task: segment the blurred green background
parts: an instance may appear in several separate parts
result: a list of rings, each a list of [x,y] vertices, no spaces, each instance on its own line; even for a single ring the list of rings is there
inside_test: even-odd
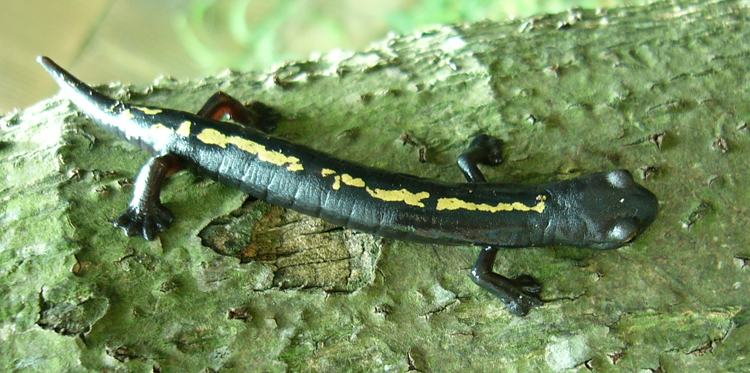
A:
[[[529,17],[537,14],[561,12],[572,7],[605,8],[635,3],[621,0],[524,0],[504,1],[482,0],[222,0],[29,0],[0,2],[0,43],[3,47],[0,62],[0,114],[29,105],[55,92],[56,88],[34,61],[36,55],[48,55],[86,81],[93,83],[119,81],[146,85],[162,74],[182,79],[215,74],[226,69],[267,69],[284,61],[302,59],[336,49],[359,50],[384,37],[388,32],[409,33],[437,24],[470,22],[485,19],[501,21],[510,17]]]

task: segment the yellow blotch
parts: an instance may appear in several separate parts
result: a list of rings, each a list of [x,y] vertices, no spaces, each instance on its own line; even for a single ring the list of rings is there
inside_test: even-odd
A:
[[[169,136],[173,134],[174,134],[174,130],[171,129],[160,123],[156,123],[151,126],[151,130],[157,135],[160,136]]]
[[[386,201],[393,202],[403,202],[411,206],[426,207],[421,201],[422,200],[430,197],[430,193],[426,192],[413,193],[405,189],[395,190],[372,189],[367,186],[366,190],[372,197]]]
[[[131,110],[123,110],[119,115],[119,116],[124,118],[127,120],[133,119],[134,117],[134,115],[129,111]]]
[[[148,115],[155,115],[160,113],[163,111],[160,109],[153,109],[145,107],[134,106],[131,108],[136,109]]]
[[[185,121],[181,123],[176,132],[176,134],[186,137],[190,136],[191,128],[191,124],[193,124],[189,121]]]
[[[290,157],[280,152],[267,150],[265,146],[238,136],[228,136],[214,129],[204,129],[197,137],[197,139],[207,144],[216,145],[226,149],[227,144],[231,144],[248,153],[256,155],[260,161],[267,162],[281,167],[285,167],[290,171],[300,171],[305,170],[298,157]]]
[[[295,163],[293,164],[289,164],[286,168],[290,171],[296,172],[304,170],[304,167],[300,163]],[[295,157],[289,157],[295,159],[299,162],[299,159]]]
[[[365,183],[363,179],[359,178],[354,178],[351,176],[347,174],[342,174],[341,177],[341,181],[345,184],[350,186],[359,187],[365,187]]]
[[[494,206],[482,203],[480,204],[464,201],[457,198],[439,198],[437,204],[436,210],[454,210],[463,209],[471,211],[480,211],[493,213],[503,211],[532,211],[542,213],[545,208],[545,196],[541,196],[541,198],[537,198],[538,202],[535,206],[528,206],[520,202],[506,203],[499,203]]]
[[[334,182],[332,186],[332,189],[335,190],[339,190],[341,186],[341,176],[337,175],[334,178]]]
[[[321,172],[321,175],[324,177],[330,176],[331,175],[336,174],[336,171],[331,169],[325,168],[323,168]]]

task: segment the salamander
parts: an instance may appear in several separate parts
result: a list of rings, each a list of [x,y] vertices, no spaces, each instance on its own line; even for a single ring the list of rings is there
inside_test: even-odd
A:
[[[273,109],[258,102],[246,105],[221,92],[214,94],[197,114],[170,109],[127,104],[96,91],[46,57],[38,57],[38,61],[49,72],[72,102],[93,121],[111,133],[153,154],[136,178],[133,198],[126,211],[113,223],[129,236],[141,236],[150,241],[169,227],[175,217],[161,202],[160,195],[164,179],[186,167],[228,186],[269,202],[346,227],[394,239],[444,245],[474,245],[482,248],[471,273],[471,280],[498,298],[515,314],[522,316],[543,303],[540,283],[528,275],[509,278],[493,272],[498,249],[558,245],[604,250],[617,248],[632,242],[655,220],[658,210],[657,196],[636,182],[627,170],[592,173],[586,176],[540,184],[488,183],[477,165],[499,165],[502,161],[502,141],[484,134],[478,135],[458,158],[458,165],[468,182],[451,183],[378,169],[335,158],[319,151],[269,135],[281,116]],[[222,121],[227,114],[235,123]]]

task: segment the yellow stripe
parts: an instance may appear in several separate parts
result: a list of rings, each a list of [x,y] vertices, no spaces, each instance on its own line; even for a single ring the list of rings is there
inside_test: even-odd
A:
[[[481,211],[493,213],[503,211],[533,211],[541,213],[545,210],[545,196],[541,196],[538,198],[539,202],[533,206],[528,206],[520,202],[506,203],[499,203],[494,206],[482,203],[480,204],[464,201],[457,198],[442,198],[438,199],[436,210],[454,210],[463,209],[471,211]]]
[[[226,149],[227,144],[231,144],[244,151],[257,156],[259,160],[273,164],[282,167],[286,166],[289,171],[300,171],[305,170],[298,157],[290,157],[280,152],[267,150],[265,146],[238,136],[227,136],[214,129],[204,129],[197,137],[197,139],[207,144],[216,145]]]
[[[405,189],[395,190],[372,189],[367,186],[366,191],[374,198],[380,199],[384,201],[393,202],[403,202],[411,206],[426,207],[421,201],[422,200],[430,197],[430,193],[426,192],[413,193]]]
[[[160,113],[163,111],[160,109],[152,109],[145,107],[134,106],[131,108],[136,109],[148,115],[155,115]]]

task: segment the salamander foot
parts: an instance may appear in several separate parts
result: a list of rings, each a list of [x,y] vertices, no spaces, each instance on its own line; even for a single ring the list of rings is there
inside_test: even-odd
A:
[[[149,241],[155,239],[157,234],[168,229],[174,217],[171,211],[160,204],[151,206],[146,209],[141,209],[136,206],[131,206],[112,224],[116,227],[123,229],[126,235],[130,237],[137,236],[141,236]]]
[[[519,276],[514,279],[510,279],[493,272],[492,269],[495,259],[499,247],[489,246],[482,250],[472,271],[471,275],[471,279],[478,285],[491,293],[502,301],[510,311],[519,316],[525,316],[532,308],[542,306],[543,302],[539,295],[542,289],[541,285],[529,275],[523,275]]]
[[[497,166],[503,162],[502,151],[503,141],[484,134],[480,134],[474,138],[465,152],[460,155],[457,162],[460,169],[468,181],[478,183],[487,181],[477,166],[479,164],[491,166]]]

